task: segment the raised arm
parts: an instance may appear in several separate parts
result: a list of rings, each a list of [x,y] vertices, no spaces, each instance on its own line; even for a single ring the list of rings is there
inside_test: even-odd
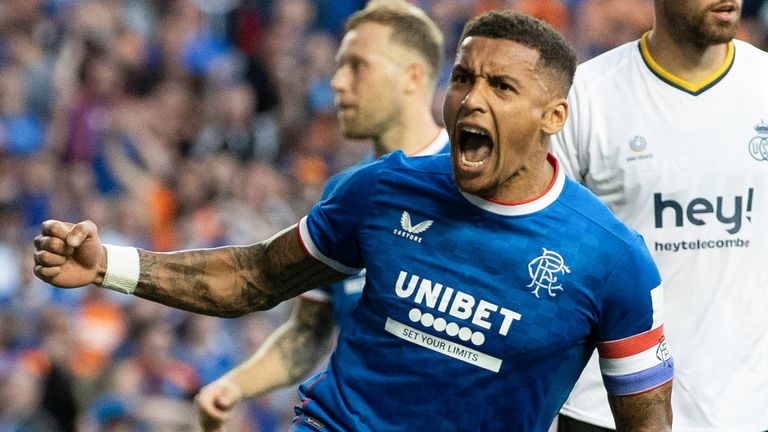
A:
[[[301,244],[298,229],[295,224],[267,240],[250,245],[161,253],[138,250],[138,280],[132,294],[176,308],[204,314],[225,317],[236,317],[252,311],[269,309],[280,302],[312,288],[340,280],[347,276],[332,269],[308,255]],[[35,239],[35,274],[44,281],[62,288],[78,287],[92,283],[102,285],[109,269],[127,265],[130,260],[109,262],[110,258],[106,248],[100,242],[96,226],[90,220],[76,224],[50,220],[43,223],[41,233]]]
[[[334,323],[332,314],[331,303],[300,298],[289,320],[278,329],[258,350],[253,356],[215,381],[203,387],[194,400],[199,408],[201,425],[205,431],[217,431],[230,415],[231,411],[240,400],[265,394],[275,389],[295,384],[308,375],[328,351],[332,342]]]
[[[671,431],[672,423],[671,395],[672,387],[672,381],[649,391],[637,395],[627,396],[609,396],[609,403],[614,416],[617,432],[625,431],[638,432],[652,432]]]

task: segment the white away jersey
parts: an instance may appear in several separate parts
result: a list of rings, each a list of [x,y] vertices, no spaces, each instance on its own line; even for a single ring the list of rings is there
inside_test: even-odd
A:
[[[641,238],[616,219],[607,207],[580,185],[566,178],[559,170],[546,194],[530,202],[505,206],[459,192],[453,182],[449,155],[405,159],[400,151],[356,171],[341,181],[330,198],[318,204],[300,224],[301,239],[310,254],[336,269],[351,274],[366,267],[366,285],[360,301],[340,331],[338,345],[326,370],[302,384],[302,401],[297,419],[298,430],[316,430],[322,424],[333,430],[362,431],[543,431],[549,426],[595,348],[599,350],[607,389],[613,394],[635,394],[672,380],[673,366],[663,336],[660,277]]]
[[[706,431],[751,432],[768,430],[768,221],[768,55],[746,43],[735,40],[721,69],[704,82],[693,86],[664,71],[648,56],[644,39],[623,45],[579,66],[569,98],[571,113],[564,130],[553,139],[553,149],[566,172],[597,194],[623,221],[642,234],[660,270],[665,287],[666,324],[664,329],[675,356],[676,377],[673,389],[674,431]],[[593,359],[561,412],[569,416],[605,427],[614,427],[597,366]]]

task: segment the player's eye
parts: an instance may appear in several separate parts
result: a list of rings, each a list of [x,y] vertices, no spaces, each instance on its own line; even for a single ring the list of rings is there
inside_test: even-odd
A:
[[[451,82],[453,83],[462,84],[469,83],[470,79],[469,75],[464,72],[459,71],[455,71],[451,76]]]
[[[513,86],[506,82],[499,80],[494,80],[492,83],[493,86],[498,89],[504,92],[512,91],[513,92],[517,90],[513,87]]]

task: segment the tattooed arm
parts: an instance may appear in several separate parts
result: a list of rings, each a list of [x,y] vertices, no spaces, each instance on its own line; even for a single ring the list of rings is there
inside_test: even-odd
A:
[[[285,300],[310,289],[348,277],[331,269],[307,254],[300,242],[298,228],[294,225],[266,241],[247,246],[187,251],[168,254],[140,251],[140,278],[135,294],[141,297],[185,310],[217,316],[237,316],[255,310],[266,310]]]
[[[225,317],[239,316],[252,311],[269,309],[279,302],[315,287],[343,279],[346,275],[335,271],[308,255],[301,244],[297,226],[293,226],[262,242],[246,246],[234,246],[212,249],[183,251],[168,253],[156,253],[139,250],[139,280],[134,294],[144,298],[170,306],[194,312]],[[45,221],[40,234],[35,239],[35,274],[44,281],[63,288],[77,287],[93,283],[100,285],[104,282],[108,256],[98,237],[96,226],[89,221],[73,224],[57,221]]]
[[[321,302],[300,298],[291,318],[274,333],[259,349],[252,357],[218,379],[202,388],[195,399],[200,416],[201,425],[205,431],[218,430],[227,419],[239,400],[265,394],[275,389],[297,383],[311,372],[317,363],[330,349],[334,327],[330,302]]]
[[[630,396],[609,396],[609,403],[614,416],[617,432],[634,432],[647,431],[652,432],[671,431],[672,422],[671,395],[672,381],[647,392]]]

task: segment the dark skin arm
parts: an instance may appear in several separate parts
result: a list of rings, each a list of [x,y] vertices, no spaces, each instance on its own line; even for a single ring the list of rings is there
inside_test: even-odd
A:
[[[134,294],[141,297],[173,307],[198,313],[223,317],[234,317],[258,310],[265,310],[304,291],[340,280],[348,276],[332,269],[308,255],[301,244],[297,226],[293,226],[264,241],[250,245],[163,253],[156,253],[139,250],[140,270],[139,282]],[[98,237],[96,226],[89,221],[73,224],[57,221],[46,221],[35,241],[35,274],[44,281],[56,286],[66,288],[77,287],[93,283],[99,285],[103,283],[108,257]]]
[[[334,282],[348,276],[335,271],[308,255],[300,243],[297,227],[293,227],[266,241],[243,247],[228,247],[171,254],[159,254],[140,251],[140,278],[135,295],[177,308],[210,315],[223,316],[238,316],[251,311],[269,309],[282,301],[319,286]]]
[[[672,381],[647,392],[630,396],[609,396],[609,403],[615,420],[617,431],[628,432],[651,432],[670,431],[672,424],[671,393],[672,388]]]

